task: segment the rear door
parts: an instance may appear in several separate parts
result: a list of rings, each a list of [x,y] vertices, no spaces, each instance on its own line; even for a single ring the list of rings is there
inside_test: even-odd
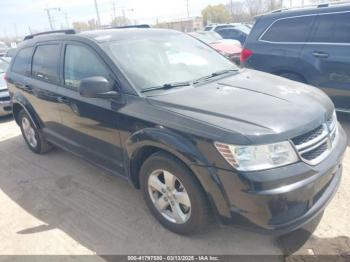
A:
[[[322,89],[330,96],[337,108],[350,110],[350,12],[341,12],[343,13],[323,14],[319,14],[316,18],[315,27],[310,41],[303,47],[302,58],[307,64],[305,71],[309,76],[309,83]]]
[[[22,103],[26,105],[28,110],[38,118],[45,131],[50,129],[54,132],[56,131],[56,127],[60,124],[60,116],[58,111],[57,96],[57,85],[59,81],[59,64],[61,44],[60,42],[45,42],[32,47],[25,47],[19,51],[15,58],[10,72],[8,81],[10,90],[14,95],[20,94],[23,95],[19,99]]]
[[[59,94],[60,110],[62,121],[62,126],[61,133],[63,134],[61,144],[64,144],[66,148],[88,159],[98,165],[114,173],[122,175],[124,174],[121,142],[118,127],[118,110],[122,105],[121,101],[116,100],[97,98],[88,98],[80,96],[78,89],[80,81],[85,78],[97,76],[105,77],[118,91],[117,82],[114,75],[98,54],[95,49],[87,45],[77,42],[65,42],[63,48],[62,69],[62,84],[58,90]]]

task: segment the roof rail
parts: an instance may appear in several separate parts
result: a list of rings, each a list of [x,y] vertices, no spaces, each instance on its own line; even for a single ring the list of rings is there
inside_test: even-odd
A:
[[[69,34],[76,34],[76,31],[73,29],[67,29],[65,30],[59,30],[49,31],[33,34],[25,36],[24,40],[27,40],[32,39],[37,36],[44,35],[60,33]]]
[[[292,7],[279,9],[271,11],[270,13],[276,13],[285,11],[294,10],[310,8],[323,8],[333,6],[341,5],[346,4],[350,4],[350,2],[349,0],[347,1],[342,1],[332,2],[324,3],[313,5],[308,5],[296,7]]]
[[[132,28],[151,28],[151,26],[147,24],[138,24],[140,25],[136,25],[120,26],[114,26],[108,27],[111,29],[117,29]]]

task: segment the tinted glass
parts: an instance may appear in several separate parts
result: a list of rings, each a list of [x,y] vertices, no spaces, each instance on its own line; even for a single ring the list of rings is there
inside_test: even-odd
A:
[[[344,13],[342,14],[338,14],[320,15],[316,18],[317,20],[315,33],[311,41],[313,42],[332,43],[350,43],[350,13]]]
[[[306,42],[308,39],[313,24],[314,16],[304,16],[306,17],[290,18],[280,20],[274,23],[267,32],[263,35],[262,40],[270,41],[275,42]]]
[[[38,79],[50,82],[57,83],[59,78],[58,75],[58,70],[60,50],[60,45],[42,45],[37,47],[33,57],[32,75]]]
[[[141,90],[146,88],[160,86],[166,84],[191,81],[211,74],[217,71],[225,70],[236,69],[235,65],[211,48],[190,36],[180,33],[175,32],[171,33],[167,33],[135,35],[135,36],[123,39],[117,41],[104,43],[103,46],[136,87]]]
[[[33,50],[32,46],[27,48],[24,48],[20,50],[15,58],[12,69],[13,72],[24,75],[29,76],[30,76],[31,68],[31,58]]]
[[[64,81],[66,86],[76,89],[79,85],[81,80],[85,78],[96,76],[102,76],[111,81],[112,81],[108,71],[104,65],[98,57],[89,49],[85,47],[76,45],[67,45],[65,54],[64,73]]]
[[[239,31],[235,29],[223,29],[216,32],[220,33],[219,34],[225,37],[237,37],[241,36],[242,33]]]

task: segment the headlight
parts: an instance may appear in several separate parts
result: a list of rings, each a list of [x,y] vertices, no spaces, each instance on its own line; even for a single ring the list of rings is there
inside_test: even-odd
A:
[[[274,168],[287,165],[298,161],[299,159],[295,151],[288,140],[283,142],[264,145],[252,146],[240,146],[225,144],[217,142],[216,141],[215,146],[220,153],[225,159],[231,165],[238,170],[243,171],[254,171]]]

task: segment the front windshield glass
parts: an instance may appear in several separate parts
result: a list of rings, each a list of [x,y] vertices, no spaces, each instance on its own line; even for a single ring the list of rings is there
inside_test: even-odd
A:
[[[0,59],[0,73],[5,73],[8,67],[8,62],[4,61],[6,60]]]
[[[165,33],[160,34],[144,34],[141,36],[134,36],[116,41],[104,43],[104,48],[110,53],[114,60],[140,91],[147,88],[161,86],[168,84],[183,82],[189,82],[212,74],[216,71],[238,69],[235,65],[208,46],[185,34],[179,33]]]

